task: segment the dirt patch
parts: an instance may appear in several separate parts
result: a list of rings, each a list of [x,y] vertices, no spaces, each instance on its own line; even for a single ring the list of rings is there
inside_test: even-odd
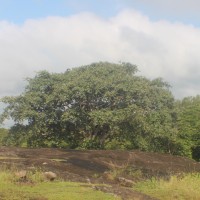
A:
[[[60,177],[69,181],[74,181],[94,183],[103,183],[110,184],[110,187],[94,188],[95,189],[119,195],[124,199],[139,199],[143,200],[154,199],[128,188],[120,186],[119,182],[112,177],[110,178],[106,178],[106,173],[125,168],[132,171],[131,172],[133,176],[129,176],[130,174],[126,173],[122,174],[127,178],[137,182],[138,176],[135,172],[141,171],[139,179],[148,178],[152,176],[163,177],[167,177],[173,174],[177,174],[185,172],[200,172],[200,163],[194,161],[190,159],[178,156],[173,156],[166,154],[152,153],[136,151],[114,151],[94,150],[88,151],[69,150],[57,149],[43,148],[33,149],[0,147],[0,164],[5,164],[8,166],[14,165],[19,168],[28,170],[29,169],[40,168],[43,170],[55,172]]]

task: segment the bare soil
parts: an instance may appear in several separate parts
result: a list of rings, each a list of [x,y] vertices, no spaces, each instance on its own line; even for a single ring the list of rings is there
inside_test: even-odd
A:
[[[121,196],[122,199],[126,200],[130,199],[131,200],[137,199],[138,200],[151,200],[152,198],[133,190],[135,189],[122,186],[117,177],[113,177],[113,172],[120,170],[123,172],[119,175],[128,180],[130,180],[134,183],[141,180],[152,177],[160,177],[168,179],[172,174],[176,174],[180,175],[186,172],[200,172],[200,163],[194,161],[190,159],[178,156],[174,156],[167,154],[152,153],[137,151],[121,151],[99,150],[70,150],[46,148],[28,149],[29,148],[0,147],[0,165],[15,166],[20,169],[31,170],[38,167],[44,171],[51,171],[57,174],[61,178],[68,181],[74,181],[92,183],[104,183],[109,185],[109,187],[103,186],[96,186],[94,189],[115,194]]]

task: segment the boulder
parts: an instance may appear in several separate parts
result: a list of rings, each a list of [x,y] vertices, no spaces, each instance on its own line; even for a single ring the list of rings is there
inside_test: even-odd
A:
[[[44,172],[44,176],[47,180],[52,181],[54,181],[57,177],[57,176],[54,172],[48,171],[50,172]]]
[[[134,181],[127,179],[123,177],[118,177],[118,182],[119,180],[120,185],[127,187],[134,187],[132,186],[136,183]]]
[[[27,177],[27,171],[25,170],[20,170],[22,171],[15,172],[15,175],[17,178],[25,180]]]

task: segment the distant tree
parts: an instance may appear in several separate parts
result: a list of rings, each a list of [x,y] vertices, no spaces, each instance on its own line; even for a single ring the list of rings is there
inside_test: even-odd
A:
[[[177,102],[178,116],[177,122],[179,134],[179,136],[182,142],[187,150],[187,154],[197,160],[200,160],[200,97],[199,95],[195,97],[187,97],[182,100]]]
[[[68,70],[64,73],[57,74],[44,71],[39,72],[34,78],[27,79],[28,83],[25,90],[21,95],[14,97],[5,97],[1,100],[7,105],[1,117],[1,121],[10,117],[14,120],[15,124],[12,128],[10,134],[13,138],[17,137],[16,141],[21,141],[26,140],[29,146],[44,146],[50,144],[58,146],[62,143],[68,144],[71,148],[112,148],[116,145],[119,148],[141,149],[142,150],[168,152],[175,154],[179,152],[179,145],[177,135],[177,129],[174,120],[174,99],[169,89],[169,85],[161,79],[149,80],[147,78],[136,75],[137,67],[129,63],[114,64],[105,62],[101,62]]]

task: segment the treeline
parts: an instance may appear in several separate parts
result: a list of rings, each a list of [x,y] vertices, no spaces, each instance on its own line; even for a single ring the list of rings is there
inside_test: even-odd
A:
[[[63,73],[51,73],[44,71],[37,73],[35,77],[27,79],[27,85],[23,93],[18,96],[11,96],[2,98],[1,101],[7,105],[1,117],[1,124],[6,119],[11,118],[14,122],[14,124],[3,138],[1,143],[4,145],[12,145],[34,147],[57,147],[87,149],[138,149],[144,151],[165,152],[177,155],[182,155],[195,158],[200,160],[200,96],[189,97],[179,101],[175,100],[170,90],[170,85],[160,78],[152,80],[137,75],[137,67],[129,63],[112,64],[114,63],[99,62],[89,65],[71,69]]]

